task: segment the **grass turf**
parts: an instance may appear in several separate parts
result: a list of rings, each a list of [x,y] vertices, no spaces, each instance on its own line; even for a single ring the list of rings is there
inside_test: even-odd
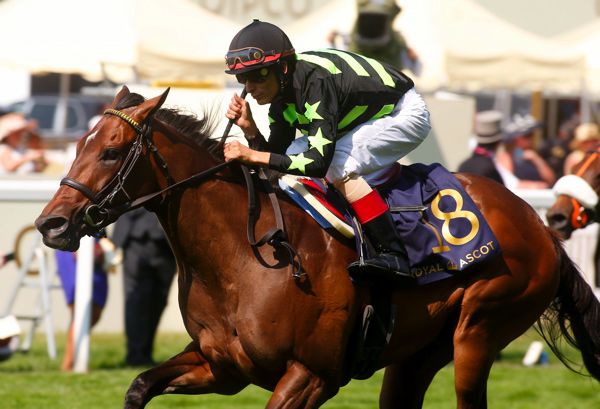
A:
[[[124,352],[124,337],[119,334],[92,334],[90,358],[90,370],[88,374],[61,373],[59,369],[60,360],[51,360],[47,358],[44,335],[37,336],[31,350],[27,353],[16,353],[8,360],[0,363],[0,407],[4,409],[36,409],[41,408],[64,409],[122,408],[123,397],[130,383],[142,369],[128,368],[121,363]],[[489,408],[530,409],[593,409],[600,408],[600,384],[590,378],[572,373],[551,355],[549,365],[526,368],[521,365],[521,360],[530,342],[538,338],[532,330],[506,347],[501,359],[493,367],[488,385]],[[246,409],[263,408],[271,394],[254,386],[250,386],[236,396],[204,395],[200,396],[174,395],[161,396],[152,400],[147,407],[151,409],[182,408],[213,408],[217,409],[234,408]],[[322,407],[329,409],[377,408],[378,394],[383,374],[380,370],[369,380],[353,381]],[[428,409],[447,409],[455,406],[452,365],[447,365],[436,377],[427,395],[424,407]],[[160,333],[157,339],[155,358],[160,361],[165,360],[182,350],[189,340],[186,334],[168,334]],[[58,334],[59,355],[64,347],[64,334]]]

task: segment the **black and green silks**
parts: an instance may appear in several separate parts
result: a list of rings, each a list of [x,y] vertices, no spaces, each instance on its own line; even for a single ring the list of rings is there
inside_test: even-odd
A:
[[[336,141],[348,131],[367,121],[389,115],[402,96],[414,86],[413,81],[398,70],[389,65],[370,58],[344,51],[328,49],[297,54],[297,60],[291,66],[291,77],[284,92],[272,102],[269,110],[270,136],[265,150],[272,152],[269,167],[285,173],[318,177],[325,176],[334,154]],[[308,138],[308,150],[296,155],[285,155],[286,150],[295,138],[297,129]]]

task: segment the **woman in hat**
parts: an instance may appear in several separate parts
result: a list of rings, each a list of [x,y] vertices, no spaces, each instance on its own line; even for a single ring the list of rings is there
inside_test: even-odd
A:
[[[13,173],[19,173],[40,172],[46,167],[47,163],[44,156],[43,150],[29,148],[28,139],[32,136],[37,124],[33,121],[27,121],[24,116],[18,113],[9,113],[0,117],[0,174]]]
[[[571,152],[566,157],[564,165],[564,174],[571,174],[572,172],[573,166],[580,162],[583,158],[586,151],[590,150],[600,143],[600,129],[598,125],[594,123],[583,123],[576,128],[574,138],[570,145]]]
[[[518,178],[517,188],[543,189],[551,187],[556,179],[556,175],[552,169],[534,148],[533,141],[533,135],[534,131],[542,126],[540,122],[536,121],[531,115],[515,115],[512,122],[507,125],[504,130],[504,151],[498,154],[498,162],[500,166],[506,169]]]

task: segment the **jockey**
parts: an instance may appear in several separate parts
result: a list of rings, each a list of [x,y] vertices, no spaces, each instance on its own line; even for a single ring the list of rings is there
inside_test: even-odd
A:
[[[325,177],[349,202],[371,243],[378,254],[362,262],[354,262],[348,267],[352,274],[376,274],[384,278],[413,281],[405,247],[399,238],[387,204],[368,183],[376,184],[393,169],[395,162],[417,147],[430,132],[429,112],[422,98],[415,90],[411,79],[390,66],[360,55],[333,49],[296,53],[287,35],[278,27],[269,23],[255,20],[235,35],[226,54],[227,73],[234,75],[259,105],[269,104],[270,135],[266,140],[257,128],[248,102],[236,94],[232,97],[226,116],[239,126],[249,143],[248,147],[236,141],[225,144],[224,151],[225,160],[238,160],[246,164],[264,166],[285,173],[311,177]],[[295,139],[297,129],[303,136]]]

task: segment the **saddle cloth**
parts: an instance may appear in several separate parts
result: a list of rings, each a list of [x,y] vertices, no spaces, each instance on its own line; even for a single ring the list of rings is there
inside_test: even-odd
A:
[[[438,163],[429,165],[417,164],[402,166],[398,175],[377,189],[389,206],[399,235],[407,250],[411,272],[417,279],[418,284],[425,284],[444,279],[478,264],[501,252],[498,242],[487,222],[473,201],[453,174]],[[347,238],[355,237],[356,226],[350,209],[333,187],[320,179],[283,175],[279,181],[280,187],[325,229],[330,231],[334,229]],[[368,256],[369,247],[357,238],[357,248]]]

